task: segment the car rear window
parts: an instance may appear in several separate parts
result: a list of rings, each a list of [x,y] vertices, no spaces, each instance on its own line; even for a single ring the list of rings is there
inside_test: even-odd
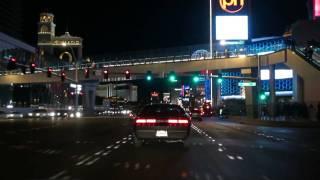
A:
[[[144,107],[140,114],[140,115],[145,116],[185,116],[185,111],[180,107],[176,105],[150,105],[145,107]]]

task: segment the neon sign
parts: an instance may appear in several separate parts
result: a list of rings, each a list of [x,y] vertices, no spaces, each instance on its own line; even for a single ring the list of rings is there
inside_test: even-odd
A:
[[[320,17],[320,0],[313,0],[313,7],[314,13],[313,11],[314,16],[314,20],[316,17]]]
[[[220,1],[220,5],[223,10],[229,13],[233,13],[233,14],[238,12],[242,10],[245,4],[245,0],[218,0]],[[314,1],[318,1],[320,0],[316,0]]]

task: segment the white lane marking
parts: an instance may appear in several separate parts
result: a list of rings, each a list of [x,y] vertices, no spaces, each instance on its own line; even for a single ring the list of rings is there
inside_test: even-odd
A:
[[[212,142],[215,142],[215,139],[212,139]]]
[[[121,141],[117,141],[116,144],[119,144],[120,142]]]
[[[112,145],[108,145],[110,146],[106,147],[106,149],[110,149],[114,146]]]
[[[91,157],[91,156],[83,160],[78,162],[77,164],[76,162],[76,166],[79,166],[83,164],[92,158]]]
[[[219,180],[223,180],[223,177],[221,175],[217,175],[217,179]]]
[[[222,146],[224,145],[220,143],[217,145]]]
[[[223,152],[223,149],[221,148],[218,149],[219,152]]]
[[[133,139],[132,138],[128,138],[129,141]]]
[[[116,149],[117,149],[121,146],[119,145],[118,145],[113,148]]]
[[[94,154],[97,155],[97,156],[101,154],[102,154],[103,150],[99,151]]]
[[[271,180],[271,179],[264,175],[263,177],[262,175],[262,179],[267,180]]]
[[[243,160],[243,157],[239,156],[237,156],[238,161],[239,160]]]
[[[140,168],[140,164],[138,163],[136,163],[134,167],[134,170],[138,170]]]
[[[124,136],[123,140],[127,140],[126,136],[125,138]]]
[[[126,141],[121,142],[124,144],[128,142]]]
[[[59,177],[65,174],[66,174],[66,170],[64,170],[54,175],[49,178],[51,180],[57,179]]]
[[[101,158],[100,157],[93,159],[93,160],[86,163],[86,166],[89,166],[93,164],[99,160]]]
[[[235,160],[234,156],[228,155],[226,156],[231,160]]]

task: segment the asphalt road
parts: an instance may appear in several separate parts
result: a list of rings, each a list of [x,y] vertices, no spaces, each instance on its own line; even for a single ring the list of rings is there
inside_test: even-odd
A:
[[[119,179],[142,180],[146,179],[161,180],[193,179],[200,180],[275,180],[294,179],[319,180],[320,156],[320,129],[304,129],[282,128],[252,126],[233,123],[224,120],[208,119],[202,122],[194,122],[190,136],[184,145],[180,143],[151,143],[138,148],[134,146],[130,121],[123,119],[88,118],[84,119],[30,119],[0,120],[0,180],[25,179]]]

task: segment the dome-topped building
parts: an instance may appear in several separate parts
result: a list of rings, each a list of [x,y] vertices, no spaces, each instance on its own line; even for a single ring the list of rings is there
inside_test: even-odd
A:
[[[63,62],[55,62],[60,64],[71,63],[77,60],[80,61],[82,58],[82,51],[83,43],[82,45],[83,39],[80,37],[72,36],[69,32],[65,32],[65,34],[56,37],[55,30],[56,26],[54,22],[54,15],[50,13],[40,13],[40,19],[38,25],[38,45],[40,52],[41,61],[45,63],[50,63],[47,61],[54,59],[58,59]]]

